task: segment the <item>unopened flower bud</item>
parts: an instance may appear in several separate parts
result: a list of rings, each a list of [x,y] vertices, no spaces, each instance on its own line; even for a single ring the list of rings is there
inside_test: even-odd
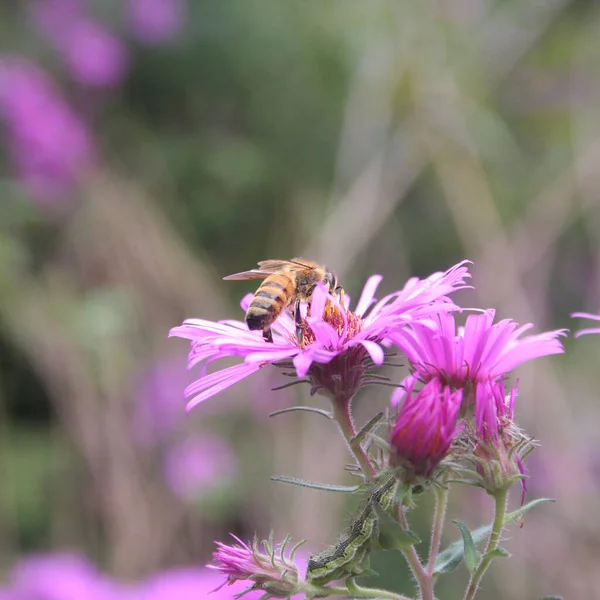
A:
[[[391,435],[391,466],[404,468],[403,479],[410,484],[421,478],[430,478],[439,464],[445,458],[456,435],[458,415],[462,400],[462,391],[452,391],[437,380],[430,380],[420,391],[414,391],[412,384],[408,387]]]
[[[513,420],[515,398],[517,393],[518,381],[512,389],[510,394],[506,395],[502,381],[488,381],[477,389],[476,428],[477,432],[474,453],[477,472],[481,479],[481,485],[492,495],[505,490],[518,481],[522,481],[523,489],[525,493],[524,470],[520,457],[532,449],[531,440],[524,435],[515,424]]]

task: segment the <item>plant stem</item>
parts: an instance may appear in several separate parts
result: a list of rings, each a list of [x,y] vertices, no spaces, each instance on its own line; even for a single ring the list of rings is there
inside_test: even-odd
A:
[[[434,600],[433,591],[433,577],[428,575],[422,564],[414,545],[401,550],[404,557],[408,564],[419,587],[421,600]],[[410,529],[407,521],[403,505],[400,505],[398,511],[398,520],[406,530]]]
[[[333,408],[333,416],[336,421],[349,448],[355,458],[362,469],[366,478],[371,480],[376,474],[376,470],[364,449],[361,443],[353,443],[352,440],[356,437],[357,433],[355,428],[351,410],[351,399],[336,399],[332,402]]]
[[[309,598],[314,597],[319,597],[319,598],[335,596],[347,596],[351,594],[353,598],[363,598],[387,600],[414,600],[409,597],[386,590],[374,588],[369,588],[361,587],[354,583],[346,587],[336,586],[306,590],[304,592]]]
[[[473,600],[477,592],[481,580],[492,560],[494,556],[490,556],[490,552],[494,551],[498,546],[500,538],[505,522],[508,497],[508,489],[495,493],[495,514],[492,529],[485,551],[471,576],[465,593],[464,600]]]
[[[432,533],[429,554],[427,569],[427,573],[429,577],[433,577],[437,557],[441,543],[442,536],[448,502],[449,492],[449,488],[445,486],[435,488],[436,494]]]

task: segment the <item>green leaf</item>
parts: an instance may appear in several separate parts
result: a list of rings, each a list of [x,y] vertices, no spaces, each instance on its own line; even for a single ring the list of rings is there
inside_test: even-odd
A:
[[[283,476],[272,476],[270,479],[274,481],[282,482],[309,488],[337,492],[353,493],[360,489],[360,486],[342,486],[316,482],[312,482],[296,478]]]
[[[552,596],[546,596],[540,599],[541,600],[564,600],[562,596],[554,595]]]
[[[485,554],[485,557],[487,557],[491,559],[496,558],[508,558],[510,557],[510,553],[503,548],[499,547]]]
[[[390,516],[382,507],[379,503],[373,501],[372,505],[376,516],[377,514],[379,535],[378,540],[381,548],[386,550],[407,548],[416,544],[420,543],[420,539],[413,531],[404,529],[401,524]]]
[[[434,574],[448,573],[457,568],[460,563],[464,558],[464,544],[462,539],[451,544],[442,552],[437,557]],[[554,502],[554,500],[549,498],[538,498],[522,506],[518,509],[508,514],[505,519],[505,525],[519,518],[529,510],[538,505],[547,502]],[[491,532],[492,524],[477,529],[471,533],[474,543],[476,544],[485,538]]]
[[[458,520],[452,520],[459,527],[463,540],[463,548],[465,563],[471,575],[480,561],[480,555],[476,548],[471,532],[465,524]]]

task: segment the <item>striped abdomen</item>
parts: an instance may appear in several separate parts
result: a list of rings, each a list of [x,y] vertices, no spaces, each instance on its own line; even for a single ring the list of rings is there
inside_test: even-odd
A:
[[[293,301],[294,281],[289,273],[283,272],[273,274],[267,277],[260,286],[251,302],[246,314],[246,321],[250,330],[265,330],[273,323],[286,307]]]

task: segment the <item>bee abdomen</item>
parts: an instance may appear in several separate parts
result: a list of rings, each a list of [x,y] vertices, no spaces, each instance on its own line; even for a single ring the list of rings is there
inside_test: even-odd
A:
[[[284,281],[275,281],[273,276],[267,278],[259,288],[251,302],[246,315],[246,322],[250,330],[266,329],[281,313],[286,306],[288,296],[287,287],[284,283],[289,279],[280,275],[276,278]]]
[[[266,310],[250,306],[246,315],[246,322],[250,330],[265,330],[272,322],[274,320],[270,313]]]

